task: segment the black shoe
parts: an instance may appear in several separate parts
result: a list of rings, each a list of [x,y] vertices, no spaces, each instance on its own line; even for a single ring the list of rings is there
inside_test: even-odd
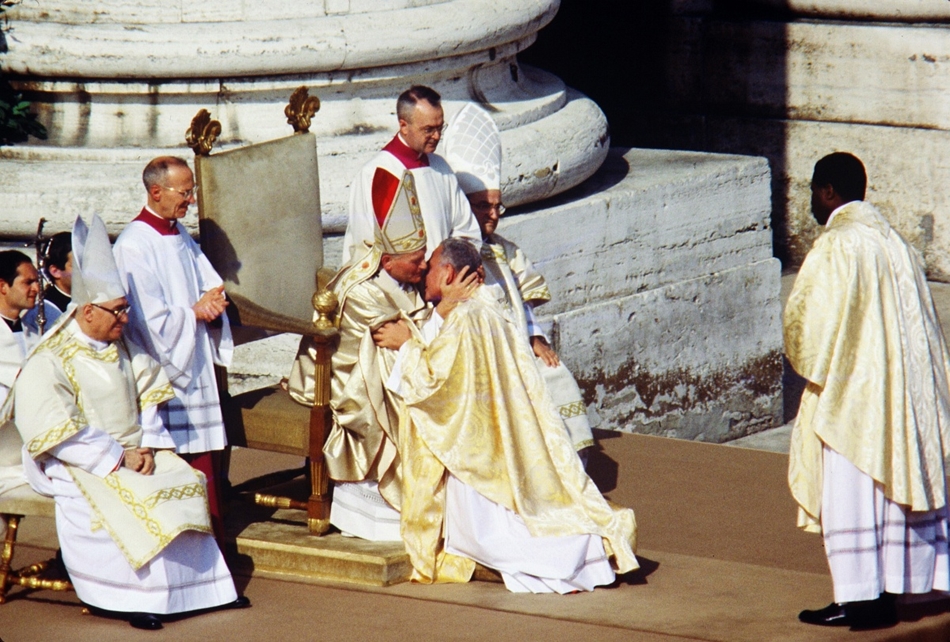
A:
[[[894,626],[898,623],[896,604],[896,595],[883,593],[875,600],[851,602],[844,605],[848,621],[853,631],[868,630],[886,628]]]
[[[814,610],[802,610],[798,617],[803,623],[826,626],[848,626],[851,624],[846,611],[846,605],[833,602],[822,609]]]
[[[148,613],[133,613],[128,617],[128,621],[131,626],[138,629],[149,630],[155,630],[162,629],[163,625],[161,619],[156,615]]]
[[[238,609],[249,608],[251,605],[250,599],[243,595],[241,595],[234,601],[221,606],[220,609],[224,610],[229,609]]]

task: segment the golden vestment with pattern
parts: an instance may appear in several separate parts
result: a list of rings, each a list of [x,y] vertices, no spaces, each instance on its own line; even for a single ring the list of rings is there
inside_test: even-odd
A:
[[[545,389],[531,351],[519,327],[486,287],[479,287],[474,296],[448,315],[438,335],[427,347],[420,338],[412,338],[403,348],[401,385],[405,406],[401,415],[399,448],[403,463],[402,536],[414,568],[412,579],[421,582],[464,582],[470,578],[475,562],[444,551],[443,528],[447,479],[450,474],[490,500],[520,515],[532,536],[557,536],[589,533],[603,537],[605,549],[620,574],[639,567],[635,557],[636,525],[633,510],[610,507],[584,470]]]
[[[67,441],[89,426],[105,432],[125,448],[140,447],[143,428],[137,423],[140,411],[173,399],[174,392],[160,365],[133,343],[119,340],[99,352],[78,338],[79,329],[75,320],[70,320],[62,329],[52,332],[36,347],[15,384],[15,422],[29,454],[34,460],[43,461],[53,448]],[[73,480],[92,508],[92,530],[106,529],[133,569],[142,567],[160,552],[181,533],[189,529],[210,534],[210,524],[203,476],[170,451],[158,451],[155,456],[155,473],[143,475],[121,466],[103,478],[74,466],[67,466]]]
[[[784,314],[785,348],[792,367],[808,381],[792,434],[788,482],[799,507],[799,526],[814,532],[820,531],[822,487],[822,442],[849,460],[855,467],[882,485],[885,497],[914,511],[930,511],[946,505],[944,460],[950,453],[950,360],[920,258],[871,204],[857,200],[839,208],[807,256],[795,283]]]
[[[396,358],[396,351],[376,347],[371,332],[384,323],[401,317],[420,318],[428,315],[428,308],[415,287],[402,285],[380,268],[378,252],[372,252],[343,268],[328,285],[338,298],[340,311],[336,319],[340,332],[339,343],[331,359],[331,408],[333,415],[333,424],[324,447],[325,460],[330,478],[340,481],[377,480],[381,494],[397,510],[400,504],[400,468],[396,434],[398,427],[398,401],[384,385]],[[291,395],[301,403],[313,402],[314,351],[310,341],[304,338],[289,381]]]

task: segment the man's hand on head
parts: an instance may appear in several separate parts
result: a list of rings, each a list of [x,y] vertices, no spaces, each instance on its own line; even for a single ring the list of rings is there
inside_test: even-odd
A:
[[[378,347],[397,350],[407,341],[411,338],[411,333],[405,321],[401,320],[387,322],[372,332],[372,338]]]
[[[220,317],[228,305],[228,302],[224,294],[224,286],[222,285],[205,292],[192,308],[198,321],[211,322]]]
[[[151,475],[155,468],[154,455],[151,448],[130,448],[125,450],[122,466],[144,475]]]
[[[443,319],[461,302],[469,299],[484,279],[477,271],[470,273],[468,266],[463,266],[461,270],[456,273],[453,279],[449,280],[447,271],[440,284],[442,297],[435,309]]]
[[[540,336],[531,336],[530,341],[534,354],[544,362],[548,367],[557,367],[560,363],[558,355],[550,346],[544,338]]]

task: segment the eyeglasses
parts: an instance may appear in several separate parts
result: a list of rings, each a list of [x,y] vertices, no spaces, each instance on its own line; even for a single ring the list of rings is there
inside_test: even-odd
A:
[[[195,186],[189,190],[179,190],[171,187],[163,186],[159,186],[164,189],[178,193],[183,199],[189,199],[193,196],[197,197],[199,187]]]
[[[494,209],[499,217],[505,214],[507,208],[501,203],[494,204],[483,201],[472,206],[472,210],[480,214],[488,214]]]
[[[118,320],[120,316],[124,314],[128,315],[132,305],[127,305],[117,309],[113,310],[94,303],[92,303],[93,306],[111,314]]]
[[[425,136],[430,137],[435,135],[444,133],[447,127],[447,124],[443,124],[442,126],[435,126],[423,127],[419,129]]]

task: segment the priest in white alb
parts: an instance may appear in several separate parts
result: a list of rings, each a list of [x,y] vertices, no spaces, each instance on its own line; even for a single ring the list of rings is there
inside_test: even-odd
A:
[[[469,102],[453,117],[443,137],[445,155],[470,203],[479,226],[483,242],[481,248],[486,283],[499,285],[505,296],[504,302],[529,340],[542,375],[573,442],[585,464],[587,452],[594,444],[587,408],[575,379],[551,347],[544,331],[535,315],[534,308],[550,300],[551,294],[544,279],[518,245],[496,233],[498,223],[505,210],[500,184],[502,153],[500,131],[488,113]]]
[[[385,325],[376,333],[379,344],[400,349],[387,385],[405,402],[399,429],[399,451],[403,462],[401,526],[403,540],[413,566],[414,582],[467,582],[478,563],[500,572],[508,589],[515,592],[583,592],[614,581],[616,574],[635,570],[636,521],[632,510],[610,506],[587,476],[543,383],[522,330],[498,300],[497,286],[474,284],[470,300],[447,301],[443,287],[467,272],[476,272],[481,263],[478,250],[467,240],[448,238],[431,256],[425,298],[440,305],[421,332],[401,321]]]
[[[863,163],[851,154],[836,152],[816,162],[812,182],[812,211],[824,230],[808,254],[797,277],[784,314],[785,348],[790,363],[807,382],[792,434],[789,469],[789,485],[799,508],[798,526],[822,534],[834,589],[834,602],[821,609],[801,611],[800,620],[812,624],[867,629],[891,626],[897,623],[896,595],[950,591],[950,567],[945,459],[950,455],[950,359],[920,257],[873,205],[864,201],[867,179]]]
[[[227,443],[214,368],[216,364],[226,367],[231,363],[233,343],[227,317],[223,282],[201,250],[179,221],[194,203],[197,189],[192,172],[184,160],[176,157],[159,157],[148,163],[142,175],[147,193],[147,205],[119,236],[114,247],[116,261],[126,286],[131,307],[128,331],[130,336],[161,364],[175,391],[175,398],[162,409],[163,422],[175,442],[176,452],[208,477],[209,499],[216,536],[223,540],[221,499],[222,453]]]
[[[451,236],[480,239],[478,225],[451,169],[442,157],[435,153],[444,127],[444,115],[439,94],[430,88],[417,85],[403,92],[397,100],[396,109],[399,126],[399,132],[376,156],[363,166],[351,186],[348,223],[344,239],[342,258],[344,265],[356,256],[365,253],[365,246],[373,243],[376,221],[384,217],[405,171],[410,171],[413,175],[428,239],[426,259],[443,239]]]
[[[121,337],[130,311],[123,284],[115,265],[104,224],[95,216],[89,228],[78,218],[73,231],[73,306],[51,329],[30,356],[13,388],[14,420],[23,440],[23,458],[28,480],[35,491],[56,499],[56,526],[64,564],[79,598],[96,614],[128,620],[135,628],[162,629],[162,617],[210,609],[246,607],[250,602],[238,596],[224,559],[211,533],[204,476],[173,453],[175,442],[162,424],[160,407],[175,395],[160,365],[136,344]]]

